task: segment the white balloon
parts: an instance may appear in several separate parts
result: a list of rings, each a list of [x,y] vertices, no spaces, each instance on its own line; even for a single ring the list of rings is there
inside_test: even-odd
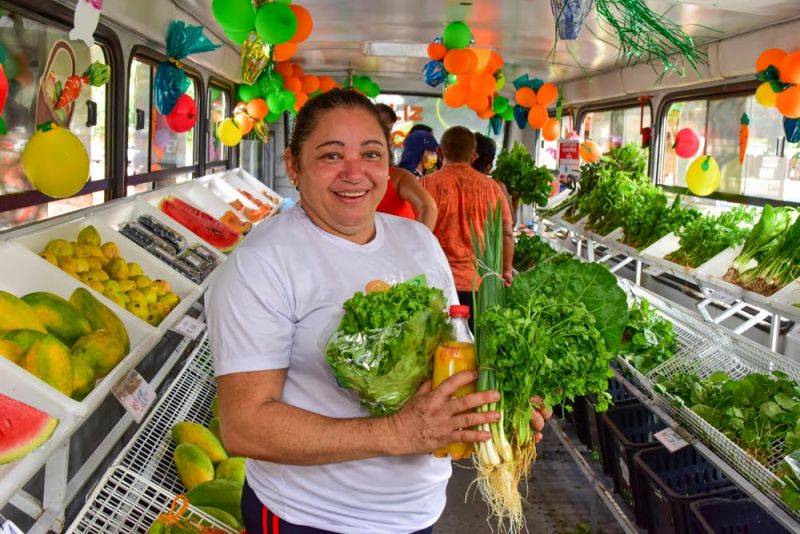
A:
[[[70,31],[69,36],[70,40],[83,40],[90,48],[95,42],[93,36],[99,22],[100,12],[99,7],[95,7],[95,3],[89,0],[78,0],[74,16],[74,28]]]

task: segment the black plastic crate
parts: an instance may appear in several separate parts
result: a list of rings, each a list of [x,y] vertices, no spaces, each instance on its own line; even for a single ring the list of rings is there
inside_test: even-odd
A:
[[[648,447],[659,446],[653,435],[667,426],[646,406],[640,403],[611,408],[605,413],[600,415],[600,433],[604,442],[603,458],[604,468],[608,469],[614,480],[614,488],[616,492],[620,493],[628,504],[634,506],[633,497],[635,493],[636,477],[632,476],[634,454]]]
[[[726,498],[741,498],[745,495],[720,471],[704,457],[691,445],[672,453],[662,447],[637,452],[634,457],[634,469],[637,480],[634,496],[637,524],[648,529],[649,534],[683,534],[689,530],[689,504],[694,501],[715,497]]]
[[[735,500],[715,498],[716,499],[701,500],[693,502],[689,505],[690,513],[690,526],[689,533],[694,534],[788,534],[792,532],[784,527],[755,502],[749,499]]]
[[[573,418],[576,430],[579,440],[590,449],[598,448],[602,455],[601,437],[598,430],[598,419],[595,410],[595,405],[597,401],[596,395],[576,397],[573,407]],[[616,406],[637,402],[639,402],[624,388],[623,384],[615,379],[610,378],[608,391],[612,398],[613,405]]]

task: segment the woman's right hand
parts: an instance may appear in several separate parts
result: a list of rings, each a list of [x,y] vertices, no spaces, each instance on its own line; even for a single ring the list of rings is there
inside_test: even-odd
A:
[[[390,416],[390,423],[399,440],[399,454],[419,454],[430,453],[451,443],[460,442],[478,443],[488,441],[492,433],[473,429],[483,423],[491,423],[499,420],[500,415],[498,411],[474,412],[475,408],[500,400],[500,394],[496,391],[484,391],[470,394],[457,398],[452,398],[456,391],[461,387],[477,380],[478,375],[477,371],[463,371],[452,376],[433,389],[430,380],[422,384],[414,396],[397,412]]]

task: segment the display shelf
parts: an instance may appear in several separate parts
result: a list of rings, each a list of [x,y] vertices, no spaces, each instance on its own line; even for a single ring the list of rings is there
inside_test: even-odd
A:
[[[211,419],[211,405],[216,392],[216,384],[213,373],[213,362],[207,337],[205,337],[190,356],[183,368],[126,447],[117,458],[114,464],[124,467],[171,492],[179,493],[185,490],[174,465],[173,456],[175,445],[171,438],[171,429],[174,424],[181,421],[191,421],[207,426]]]
[[[68,530],[66,534],[124,534],[145,533],[160,514],[169,511],[175,494],[124,468],[117,466],[108,470],[89,496],[86,503]],[[190,506],[184,517],[208,523],[223,532],[235,533],[236,532],[201,511]]]

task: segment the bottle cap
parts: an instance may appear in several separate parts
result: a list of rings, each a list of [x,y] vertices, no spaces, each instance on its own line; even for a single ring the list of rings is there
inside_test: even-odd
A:
[[[469,319],[470,315],[470,307],[466,305],[451,305],[449,309],[449,313],[450,317],[457,317]]]

